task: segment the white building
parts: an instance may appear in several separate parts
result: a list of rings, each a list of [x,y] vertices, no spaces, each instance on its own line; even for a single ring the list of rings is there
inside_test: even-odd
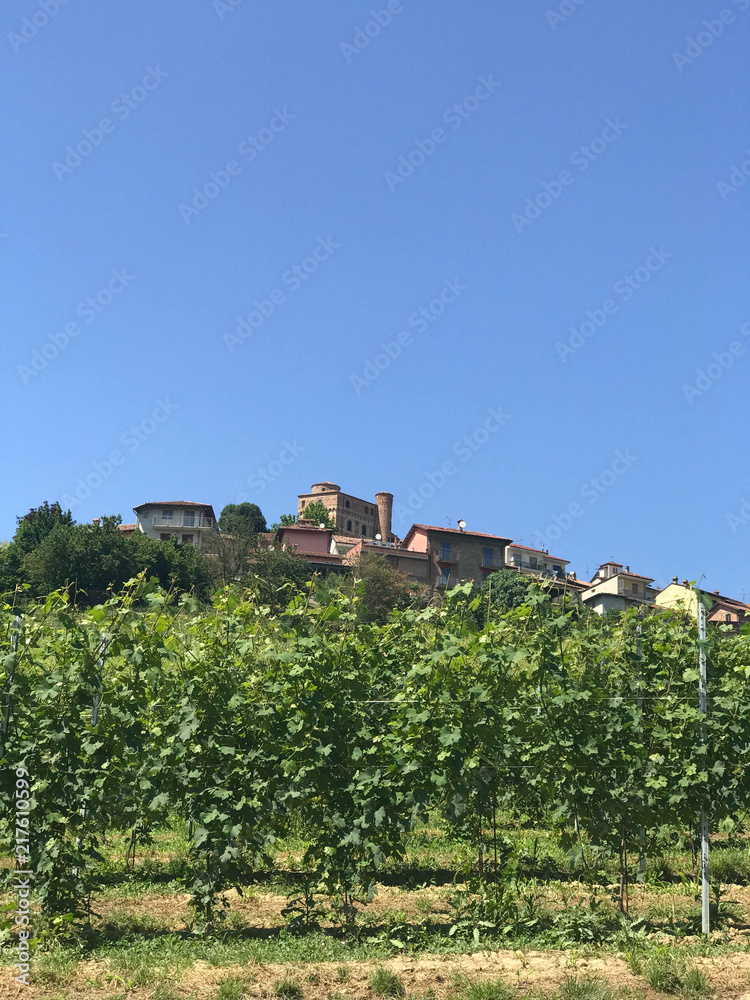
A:
[[[552,577],[565,580],[567,573],[567,567],[570,561],[556,557],[550,556],[548,551],[530,548],[514,542],[506,546],[505,555],[505,564],[510,567],[515,568],[525,575],[536,577]]]
[[[622,610],[631,606],[652,603],[657,593],[651,586],[653,578],[632,573],[629,567],[611,561],[600,566],[588,589],[583,591],[581,596],[583,601],[600,615],[604,615],[609,610]]]
[[[136,515],[135,529],[153,538],[167,541],[175,537],[179,544],[193,544],[200,548],[206,547],[207,536],[218,531],[214,512],[211,504],[183,501],[146,502],[133,508]]]

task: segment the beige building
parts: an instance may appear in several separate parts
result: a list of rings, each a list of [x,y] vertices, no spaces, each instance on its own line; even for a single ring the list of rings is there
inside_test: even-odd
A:
[[[718,624],[728,624],[738,629],[748,617],[750,606],[746,603],[721,595],[717,589],[712,592],[698,591],[685,580],[679,585],[676,575],[670,584],[656,595],[655,604],[662,608],[683,609],[696,619],[698,612],[698,592],[709,605],[707,612],[707,621]]]
[[[207,536],[218,532],[214,511],[210,504],[182,501],[147,502],[132,508],[137,516],[134,530],[142,532],[150,537],[165,540],[175,539],[182,544],[193,544],[200,548],[206,548]]]
[[[423,553],[427,557],[426,582],[431,588],[446,588],[471,579],[480,586],[491,572],[504,568],[506,547],[513,540],[501,536],[450,528],[419,524],[413,524],[403,542],[403,547],[413,552]]]
[[[506,547],[505,559],[508,566],[516,569],[525,575],[536,577],[542,576],[563,579],[567,576],[567,567],[571,561],[548,555],[549,551],[530,548],[514,542]]]
[[[298,495],[298,519],[306,517],[305,508],[312,502],[319,501],[326,507],[335,524],[336,535],[358,538],[375,539],[379,534],[384,542],[394,542],[392,531],[392,512],[393,498],[392,494],[385,492],[378,493],[374,502],[343,493],[337,484],[325,481],[313,484],[310,493]]]
[[[630,571],[630,567],[611,561],[600,565],[588,588],[583,591],[581,596],[583,601],[601,616],[609,610],[623,610],[627,607],[653,603],[658,592],[651,587],[653,579]]]

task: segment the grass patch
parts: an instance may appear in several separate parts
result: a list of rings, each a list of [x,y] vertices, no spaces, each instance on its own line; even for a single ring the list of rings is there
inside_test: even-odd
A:
[[[561,1000],[615,1000],[617,995],[612,987],[604,980],[593,977],[569,977],[561,988],[558,995]]]
[[[457,978],[454,982],[454,986],[451,994],[454,1000],[512,1000],[515,994],[503,980],[475,981],[463,976]]]
[[[304,993],[301,987],[295,982],[287,977],[274,983],[274,995],[281,1000],[302,1000]]]
[[[369,979],[369,985],[375,994],[382,997],[395,998],[399,998],[405,996],[405,990],[402,981],[398,975],[383,967],[378,967],[371,975]]]

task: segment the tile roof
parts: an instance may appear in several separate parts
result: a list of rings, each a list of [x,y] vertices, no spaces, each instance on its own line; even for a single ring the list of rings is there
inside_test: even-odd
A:
[[[154,506],[171,507],[169,506],[190,507],[195,507],[213,511],[212,505],[205,503],[187,501],[153,501],[140,504],[132,508],[136,512],[144,508]]]
[[[541,554],[554,561],[569,563],[571,561],[549,555],[547,551],[529,547],[521,545],[518,543],[513,542],[509,547],[520,549]]]
[[[511,543],[512,539],[501,536],[480,532],[449,528],[431,525],[419,524],[414,523],[405,537],[407,540],[416,529],[420,529],[445,533],[461,536],[488,538],[507,543]]]

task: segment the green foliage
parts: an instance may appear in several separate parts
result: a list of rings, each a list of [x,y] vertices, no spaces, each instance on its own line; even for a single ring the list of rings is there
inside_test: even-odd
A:
[[[451,996],[455,1000],[512,1000],[514,992],[503,980],[486,980],[482,981],[472,980],[465,976],[460,976],[455,981]]]
[[[253,551],[248,568],[243,577],[244,583],[251,589],[259,603],[276,610],[286,607],[292,599],[302,591],[313,575],[309,564],[303,557],[277,546],[260,545]]]
[[[405,990],[402,982],[399,976],[395,973],[383,967],[378,967],[373,972],[369,978],[369,986],[377,996],[389,998],[399,998],[405,996]]]
[[[564,983],[558,994],[559,1000],[614,1000],[618,995],[612,987],[605,981],[599,978],[589,977],[569,976]]]
[[[331,516],[328,510],[321,501],[317,500],[307,504],[302,513],[301,517],[306,520],[312,520],[317,525],[321,525],[332,530],[336,528],[335,521]]]
[[[276,981],[274,985],[274,995],[281,1000],[302,1000],[304,993],[301,987],[291,979],[285,978],[285,979]]]
[[[255,504],[243,502],[239,504],[228,504],[222,509],[218,523],[221,532],[236,535],[253,535],[268,531],[265,519],[259,507]]]
[[[278,522],[274,522],[271,527],[274,531],[282,527],[290,527],[297,524],[297,515],[293,514],[281,514]]]
[[[525,603],[531,585],[529,579],[515,569],[505,568],[490,574],[482,584],[479,590],[480,603],[478,609],[480,623],[488,619],[494,611],[501,614],[517,608]]]
[[[359,585],[361,615],[365,620],[375,622],[385,622],[394,610],[402,610],[414,602],[415,595],[414,590],[405,577],[390,565],[384,556],[373,553],[366,553],[360,556],[354,569],[354,579]]]
[[[50,503],[46,500],[39,508],[31,508],[28,513],[17,518],[17,527],[13,540],[14,545],[23,553],[28,553],[32,551],[58,526],[71,526],[75,523],[69,510],[64,512],[58,502]]]
[[[287,553],[260,548],[247,589],[226,588],[206,607],[193,596],[168,594],[140,575],[121,594],[90,607],[72,607],[66,591],[29,605],[22,618],[18,649],[12,650],[14,611],[0,608],[0,685],[9,720],[0,773],[0,835],[8,838],[17,788],[31,796],[34,820],[34,882],[45,919],[72,927],[86,921],[104,833],[114,830],[129,838],[128,870],[134,867],[135,851],[170,814],[187,834],[187,860],[173,869],[191,895],[195,931],[222,924],[227,890],[242,887],[278,837],[306,836],[301,868],[308,880],[286,913],[300,932],[314,929],[326,907],[342,931],[353,937],[384,865],[402,861],[410,833],[433,811],[443,814],[450,832],[472,840],[477,854],[467,866],[463,903],[454,910],[455,935],[548,934],[560,944],[598,943],[621,918],[597,902],[567,908],[555,918],[536,911],[532,893],[518,878],[519,852],[497,832],[501,810],[545,816],[570,854],[614,850],[623,876],[620,905],[627,909],[627,874],[645,828],[647,848],[695,827],[703,804],[708,804],[713,825],[728,829],[745,814],[750,796],[746,749],[750,742],[750,627],[738,634],[715,632],[708,642],[710,714],[702,718],[697,704],[696,629],[664,612],[646,617],[627,611],[613,624],[553,603],[541,592],[532,593],[525,604],[477,630],[467,587],[450,592],[442,606],[404,609],[381,624],[361,620],[358,596],[339,595],[327,605],[311,600],[309,589],[291,584],[286,562],[308,564]],[[687,990],[687,971],[656,955],[647,960],[655,980]],[[82,527],[95,540],[119,535],[114,524]],[[61,531],[78,532],[81,526],[57,526],[38,549]]]

